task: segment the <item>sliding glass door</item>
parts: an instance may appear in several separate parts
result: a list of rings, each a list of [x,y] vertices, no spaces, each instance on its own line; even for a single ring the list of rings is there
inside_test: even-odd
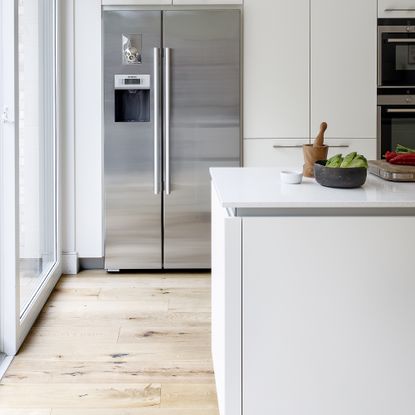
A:
[[[23,314],[55,264],[56,260],[56,190],[55,101],[55,35],[55,13],[53,0],[19,0],[18,9],[18,84],[19,130],[19,242],[20,312]]]
[[[17,351],[61,274],[60,265],[58,198],[59,194],[58,177],[58,159],[59,144],[57,130],[57,76],[56,72],[57,30],[57,0],[1,0],[0,25],[1,36],[0,103],[2,116],[0,154],[1,159],[0,170],[0,274],[0,310],[3,314],[0,319],[4,323],[0,333],[6,353],[13,354]]]

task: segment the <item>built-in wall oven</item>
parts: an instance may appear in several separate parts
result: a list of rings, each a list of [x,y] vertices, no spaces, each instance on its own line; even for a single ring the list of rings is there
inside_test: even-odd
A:
[[[379,19],[378,24],[378,157],[382,156],[389,150],[394,150],[398,143],[415,149],[415,19],[396,18],[392,19]]]
[[[378,87],[390,87],[415,86],[415,19],[379,19],[378,26]]]
[[[378,96],[378,120],[379,156],[385,155],[386,151],[395,149],[397,144],[400,144],[411,148],[415,148],[415,89],[402,90],[390,89],[382,91]]]

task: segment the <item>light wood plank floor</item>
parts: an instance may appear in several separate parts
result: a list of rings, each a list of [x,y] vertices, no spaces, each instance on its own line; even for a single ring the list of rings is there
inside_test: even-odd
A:
[[[0,415],[218,415],[217,403],[210,349],[210,274],[107,274],[102,271],[85,271],[74,277],[63,277],[49,300],[23,346],[0,384]]]

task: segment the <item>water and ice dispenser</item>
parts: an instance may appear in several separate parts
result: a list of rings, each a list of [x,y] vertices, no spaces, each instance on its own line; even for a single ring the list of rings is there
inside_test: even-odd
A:
[[[114,82],[115,104],[115,122],[150,122],[150,75],[115,75]]]

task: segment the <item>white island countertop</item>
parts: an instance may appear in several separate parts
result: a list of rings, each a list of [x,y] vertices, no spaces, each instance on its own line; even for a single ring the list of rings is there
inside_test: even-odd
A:
[[[356,189],[337,189],[322,187],[313,179],[304,178],[302,184],[293,185],[281,183],[279,174],[283,170],[293,170],[285,168],[210,168],[210,175],[220,203],[223,208],[239,209],[266,208],[282,209],[291,208],[331,208],[358,208],[415,209],[415,183],[398,183],[386,181],[368,173],[367,181],[363,187]]]
[[[413,267],[413,236],[415,232],[415,183],[394,183],[369,175],[365,186],[357,189],[334,189],[322,187],[311,178],[298,185],[281,184],[279,168],[212,168],[212,352],[220,415],[286,414],[329,415],[335,413],[361,415],[411,414],[415,405],[415,347],[415,281]]]

